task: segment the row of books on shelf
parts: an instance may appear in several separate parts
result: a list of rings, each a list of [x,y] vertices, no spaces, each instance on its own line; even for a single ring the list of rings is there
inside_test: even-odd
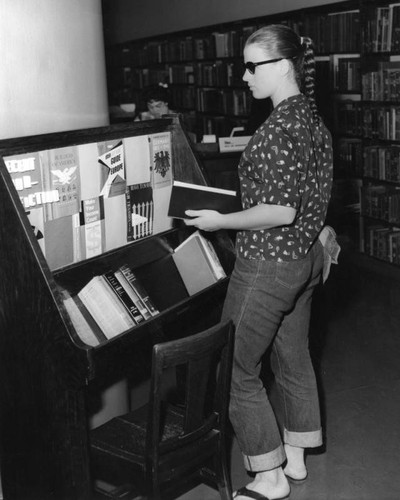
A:
[[[366,12],[364,23],[363,38],[363,47],[366,52],[378,52],[395,51],[400,50],[400,3],[391,3],[385,6],[375,7],[371,6]]]
[[[194,84],[195,80],[194,73],[194,68],[192,64],[178,65],[170,65],[168,69],[168,73],[169,79],[168,83],[173,84]]]
[[[157,68],[142,68],[134,69],[130,67],[118,68],[114,70],[119,76],[110,76],[116,86],[126,87],[131,86],[135,88],[142,89],[149,85],[161,82],[167,82],[172,85],[190,85],[196,83],[197,86],[244,86],[242,78],[243,74],[242,61],[229,62],[216,61],[212,63],[200,63],[196,65],[173,65],[169,66],[168,70]]]
[[[249,35],[258,28],[255,26],[247,26],[242,28],[244,29],[231,30],[224,32],[214,32],[203,38],[196,38],[194,42],[195,50],[194,49],[196,59],[205,59],[218,57],[222,58],[227,57],[236,57],[242,54],[244,44]]]
[[[128,265],[124,264],[115,271],[110,270],[100,275],[94,276],[76,295],[71,296],[66,290],[62,290],[64,304],[76,331],[83,342],[90,346],[96,346],[126,331],[159,314],[160,312],[135,272]],[[224,278],[226,274],[211,242],[204,237],[199,231],[195,231],[173,251],[172,257],[189,296],[194,295]]]
[[[400,106],[392,106],[368,105],[364,104],[363,109],[363,117],[362,132],[364,137],[367,138],[387,140],[400,140]]]
[[[161,83],[168,82],[169,73],[168,69],[163,67],[157,68],[136,68],[132,70],[130,80],[125,84],[141,88],[151,85],[155,85]]]
[[[358,52],[360,45],[360,38],[361,34],[360,25],[360,11],[357,9],[347,11],[330,13],[326,15],[315,15],[305,16],[301,32],[305,34],[311,38],[317,48],[319,53],[338,52]]]
[[[122,67],[117,67],[109,68],[107,72],[107,77],[111,88],[135,86],[136,87],[141,87],[162,82],[168,81],[169,74],[168,69],[163,67],[153,68],[136,68],[129,66],[124,66]]]
[[[365,253],[371,256],[396,264],[400,264],[400,227],[389,227],[377,224],[379,225],[375,225],[367,226],[365,233]]]
[[[133,42],[115,50],[111,58],[113,66],[144,66],[153,64],[186,61],[195,59],[199,60],[242,56],[244,44],[249,35],[265,24],[260,21],[231,28],[216,30],[212,32],[190,35],[172,36],[161,39],[142,42]],[[312,14],[291,19],[280,19],[279,23],[286,24],[300,34],[305,33],[313,39],[315,45],[320,53],[333,52],[359,52],[360,40],[360,15],[359,10],[322,14]]]
[[[389,223],[396,224],[400,222],[400,187],[377,185],[363,187],[361,191],[361,198],[362,214],[365,216],[381,220]]]
[[[395,141],[400,140],[400,107],[393,105],[383,105],[371,103],[364,103],[358,100],[346,99],[348,100],[338,100],[335,105],[334,111],[335,115],[335,129],[342,133],[372,139],[391,140]]]
[[[363,149],[361,139],[354,139],[342,138],[338,143],[335,149],[335,156],[337,160],[337,164],[335,164],[335,170],[338,171],[342,170],[349,174],[356,176],[361,176],[363,165]]]
[[[209,88],[197,88],[197,102],[198,110],[202,112],[216,113],[226,115],[249,116],[251,109],[251,94],[245,89],[237,89],[224,91],[219,89]]]
[[[362,77],[362,83],[363,99],[367,100],[384,101],[392,101],[399,100],[400,96],[400,59],[396,61],[380,62],[375,70],[366,72]]]
[[[184,109],[189,110],[195,110],[196,98],[196,93],[194,87],[187,87],[181,86],[177,87],[171,86],[169,89],[169,94],[174,107],[174,109],[180,110]]]
[[[363,131],[363,104],[358,100],[350,100],[340,100],[336,102],[334,107],[335,123],[335,130],[339,131],[343,134],[346,134],[354,136],[361,136]]]
[[[361,90],[361,69],[360,56],[351,54],[347,56],[341,55],[342,56],[335,55],[331,56],[333,67],[333,90],[341,92],[356,92]]]
[[[200,63],[196,65],[196,84],[202,86],[243,86],[243,72],[244,74],[243,66],[241,61],[230,62],[220,61],[222,60],[209,63]]]
[[[172,37],[160,40],[151,40],[144,43],[134,43],[129,45],[124,52],[121,53],[120,60],[117,59],[117,64],[122,64],[138,66],[145,66],[151,64],[178,61],[185,61],[194,59],[194,49],[192,36],[185,36],[177,38]]]
[[[400,182],[400,145],[380,146],[374,145],[365,147],[364,152],[363,172],[364,176],[392,182]]]
[[[82,341],[88,345],[95,346],[135,326],[159,313],[143,286],[134,273],[127,265],[123,265],[115,272],[109,271],[101,275],[94,276],[75,296],[70,296],[64,289],[64,304],[75,328]]]

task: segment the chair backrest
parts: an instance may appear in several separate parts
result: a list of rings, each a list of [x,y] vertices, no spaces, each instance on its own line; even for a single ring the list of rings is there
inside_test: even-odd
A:
[[[153,349],[151,391],[149,405],[146,450],[147,459],[156,462],[161,454],[190,443],[215,430],[224,434],[228,416],[228,407],[231,377],[234,337],[232,322],[218,324],[205,331],[188,337],[155,345]],[[183,392],[174,412],[161,387],[166,378],[166,373],[174,368],[182,379]],[[176,421],[166,426],[165,415],[176,415]]]

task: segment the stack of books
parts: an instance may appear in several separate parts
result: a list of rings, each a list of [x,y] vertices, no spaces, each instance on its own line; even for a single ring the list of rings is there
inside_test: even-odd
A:
[[[126,265],[122,265],[119,269],[95,276],[72,298],[64,290],[64,303],[73,324],[82,341],[89,345],[94,346],[108,340],[158,314],[159,310],[155,306],[142,284],[132,270]]]

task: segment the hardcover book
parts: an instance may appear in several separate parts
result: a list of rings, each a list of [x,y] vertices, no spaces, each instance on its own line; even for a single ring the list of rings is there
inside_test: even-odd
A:
[[[168,214],[171,217],[184,219],[189,218],[184,212],[190,209],[195,210],[208,209],[215,210],[221,213],[229,213],[242,211],[240,199],[236,191],[195,184],[187,183],[179,181],[174,181],[172,188]]]
[[[67,292],[63,291],[63,301],[72,323],[81,340],[86,344],[92,346],[98,345],[102,342],[107,340],[107,339],[96,322],[82,302],[78,296],[71,297]]]
[[[102,275],[102,276],[121,303],[124,307],[135,323],[138,324],[145,319],[140,312],[137,306],[133,301],[112,271],[108,271]]]
[[[116,278],[134,303],[142,315],[144,319],[148,319],[152,316],[140,296],[132,286],[127,278],[120,269],[114,273]]]
[[[210,248],[211,243],[203,237],[199,231],[196,231],[180,245],[176,248],[172,256],[176,266],[184,283],[188,293],[190,296],[195,294],[212,285],[226,276],[221,264],[213,248]]]
[[[78,296],[89,311],[107,338],[110,339],[119,334],[135,326],[135,323],[124,307],[104,280],[103,276],[95,276],[89,282],[78,294]]]
[[[130,285],[140,297],[151,315],[152,316],[158,315],[159,311],[153,303],[147,292],[142,284],[138,279],[133,271],[126,265],[122,265],[119,269],[125,277]]]

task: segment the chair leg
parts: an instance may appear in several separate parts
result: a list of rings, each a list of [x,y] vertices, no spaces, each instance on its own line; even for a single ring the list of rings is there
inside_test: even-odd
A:
[[[150,500],[162,500],[161,495],[159,482],[157,476],[156,478],[154,474],[148,479],[147,484],[147,495],[148,495],[147,499]]]
[[[227,463],[227,459],[226,452],[223,446],[218,452],[215,458],[215,469],[217,473],[217,483],[220,496],[222,500],[232,500],[232,496],[233,496],[231,479]]]

